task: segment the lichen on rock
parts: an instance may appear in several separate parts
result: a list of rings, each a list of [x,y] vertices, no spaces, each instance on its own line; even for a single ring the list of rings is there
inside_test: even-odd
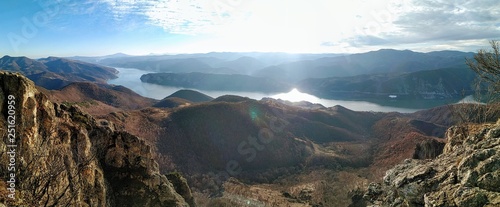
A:
[[[447,132],[447,141],[443,153],[433,160],[406,160],[387,172],[383,183],[371,183],[363,197],[373,206],[428,206],[467,207],[500,206],[500,121],[495,124],[489,124],[475,125],[471,127],[459,126],[450,127]]]

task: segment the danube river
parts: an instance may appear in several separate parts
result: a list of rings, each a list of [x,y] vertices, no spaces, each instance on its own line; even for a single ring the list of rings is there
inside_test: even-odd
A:
[[[258,100],[267,97],[295,102],[300,101],[307,101],[313,103],[318,103],[328,107],[339,105],[357,111],[395,112],[409,113],[424,109],[446,104],[459,102],[457,100],[453,101],[453,100],[447,102],[443,101],[407,101],[406,102],[388,99],[375,103],[367,101],[362,101],[325,99],[301,92],[296,89],[294,89],[287,93],[279,93],[269,94],[257,92],[225,91],[211,91],[195,89],[192,89],[203,93],[215,98],[220,96],[229,94],[252,98]],[[116,68],[119,72],[117,79],[109,80],[108,84],[122,85],[130,89],[143,96],[160,100],[177,91],[186,88],[172,87],[140,82],[140,77],[144,74],[152,72],[131,68]]]

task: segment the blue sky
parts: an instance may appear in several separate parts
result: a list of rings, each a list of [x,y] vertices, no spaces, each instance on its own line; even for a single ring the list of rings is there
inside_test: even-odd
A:
[[[88,56],[106,55],[121,52],[134,55],[177,53],[192,53],[218,51],[246,51],[312,53],[352,53],[389,48],[422,51],[447,50],[475,51],[480,48],[488,47],[488,40],[500,38],[500,0],[357,0],[345,1],[323,0],[168,0],[98,0],[94,1],[52,0],[0,1],[0,54],[5,55],[34,57],[83,55]]]

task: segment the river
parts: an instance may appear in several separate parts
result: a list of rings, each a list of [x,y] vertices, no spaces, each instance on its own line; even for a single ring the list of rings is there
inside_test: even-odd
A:
[[[365,101],[342,100],[326,99],[320,98],[294,89],[287,93],[277,93],[271,94],[256,92],[226,91],[211,91],[195,89],[192,89],[208,95],[215,98],[220,96],[229,94],[252,98],[253,99],[259,100],[265,97],[286,100],[294,102],[299,101],[307,101],[313,103],[319,103],[326,107],[331,107],[336,105],[340,105],[349,109],[357,111],[396,112],[409,113],[424,109],[446,104],[459,102],[457,100],[445,101],[432,101],[428,100],[424,101],[405,101],[389,100],[376,103]],[[144,74],[153,72],[130,68],[116,68],[119,72],[117,79],[108,80],[108,84],[122,85],[130,89],[143,96],[160,100],[168,96],[177,91],[186,88],[164,86],[155,84],[143,83],[139,78]]]

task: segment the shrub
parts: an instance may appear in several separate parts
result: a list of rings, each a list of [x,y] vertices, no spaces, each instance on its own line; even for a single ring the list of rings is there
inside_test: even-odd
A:
[[[477,77],[473,88],[475,89],[475,95],[474,99],[477,103],[463,104],[452,110],[459,119],[458,122],[467,123],[471,122],[480,123],[496,121],[500,115],[499,107],[500,108],[500,41],[491,40],[490,43],[492,50],[481,49],[475,54],[473,59],[466,59],[466,63],[472,71],[473,70],[477,75]]]
[[[474,60],[466,59],[466,63],[472,71],[473,70],[477,75],[476,90],[480,96],[476,97],[482,101],[488,103],[495,103],[500,101],[500,47],[500,42],[493,40],[490,43],[493,50],[489,51],[482,49],[474,56]]]

